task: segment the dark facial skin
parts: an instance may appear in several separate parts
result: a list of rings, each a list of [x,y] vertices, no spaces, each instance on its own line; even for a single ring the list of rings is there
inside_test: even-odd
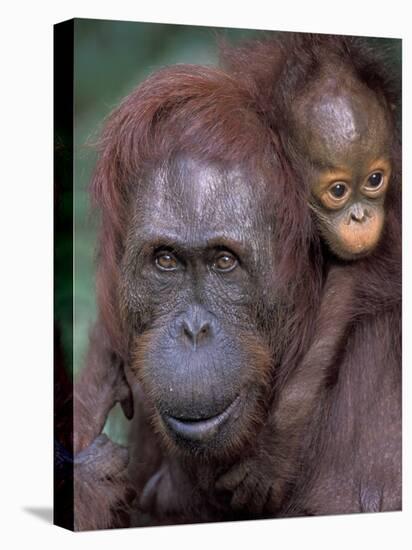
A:
[[[122,299],[127,326],[134,326],[132,370],[141,382],[153,406],[153,421],[167,445],[185,452],[219,457],[234,453],[256,428],[255,423],[266,394],[271,357],[264,335],[257,328],[257,311],[274,272],[270,245],[271,209],[267,185],[256,177],[250,179],[240,170],[224,170],[194,159],[180,157],[170,165],[153,171],[144,183],[134,206],[133,222],[130,226],[123,266]]]
[[[384,106],[372,92],[356,81],[345,70],[330,69],[298,100],[295,121],[295,138],[298,142],[298,146],[310,163],[309,173],[312,194],[311,205],[316,215],[322,234],[333,252],[342,259],[352,260],[369,254],[377,245],[381,236],[385,217],[384,202],[391,174],[390,151],[390,129]]]

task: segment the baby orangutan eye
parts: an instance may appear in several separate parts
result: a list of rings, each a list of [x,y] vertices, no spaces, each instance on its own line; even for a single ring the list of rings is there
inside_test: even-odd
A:
[[[321,193],[318,197],[323,206],[329,209],[334,210],[338,210],[344,207],[348,201],[351,194],[351,190],[350,185],[343,181],[334,181],[325,189]]]
[[[336,199],[340,199],[344,197],[347,193],[348,189],[345,183],[341,182],[338,182],[331,187],[329,188],[329,192],[332,196],[332,197]]]
[[[374,172],[368,177],[367,182],[367,187],[371,189],[377,189],[382,185],[384,178],[383,173],[379,171],[375,171],[377,172]]]
[[[238,262],[234,255],[225,251],[220,253],[215,257],[212,268],[217,271],[226,273],[231,271],[235,269],[238,264]]]
[[[163,250],[158,252],[155,257],[155,263],[157,268],[163,271],[173,271],[177,270],[178,266],[178,260],[172,252]]]

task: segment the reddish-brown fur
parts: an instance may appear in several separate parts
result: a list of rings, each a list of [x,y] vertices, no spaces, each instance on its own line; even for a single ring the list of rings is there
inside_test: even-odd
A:
[[[134,495],[127,477],[128,449],[114,443],[101,433],[109,412],[116,402],[120,402],[128,419],[133,415],[133,403],[130,389],[124,377],[123,367],[113,353],[101,324],[97,324],[90,336],[90,347],[85,367],[77,378],[73,387],[66,373],[61,345],[58,339],[55,343],[55,424],[55,478],[56,522],[60,525],[76,530],[88,530],[126,525],[128,504]],[[93,501],[92,512],[90,506]]]
[[[138,186],[139,179],[148,169],[179,151],[185,151],[210,160],[214,159],[234,165],[247,161],[251,169],[269,171],[268,159],[271,142],[266,132],[259,133],[259,122],[251,106],[253,99],[237,80],[218,69],[184,65],[170,69],[165,69],[154,74],[133,92],[109,118],[101,137],[100,146],[101,153],[92,182],[91,191],[94,202],[101,212],[100,252],[97,279],[97,296],[103,323],[108,331],[116,351],[121,357],[126,356],[128,344],[122,335],[117,293],[120,261],[123,252],[125,228],[128,218],[128,200],[131,189]],[[302,212],[299,220],[293,214],[288,202],[295,202],[301,191],[297,189],[289,192],[282,200],[284,207],[278,205],[285,222],[284,234],[278,236],[286,244],[295,240],[307,247],[310,218],[308,214]],[[305,264],[305,256],[291,253],[292,258],[279,256],[287,278],[289,271],[288,260],[300,266]],[[309,281],[299,280],[296,284],[309,285]],[[300,270],[304,279],[305,270]]]
[[[388,393],[395,402],[383,413],[389,417],[384,422],[392,444],[393,463],[388,465],[388,474],[381,479],[383,469],[377,464],[363,462],[363,468],[375,470],[374,489],[380,484],[383,491],[378,505],[374,497],[371,504],[359,496],[359,510],[399,509],[401,505],[400,481],[401,477],[401,395],[400,391],[401,345],[401,207],[401,151],[399,125],[400,115],[400,89],[396,80],[387,69],[388,62],[362,39],[315,35],[291,35],[249,45],[233,50],[223,48],[223,58],[231,71],[246,80],[259,106],[260,113],[279,137],[286,157],[294,168],[294,179],[310,198],[307,179],[308,163],[294,144],[289,131],[294,98],[305,89],[308,79],[314,79],[322,64],[335,60],[341,63],[375,94],[382,98],[392,122],[392,161],[393,167],[389,195],[385,203],[386,223],[381,243],[370,257],[349,264],[340,262],[324,249],[326,265],[340,264],[337,272],[329,271],[333,292],[343,292],[342,300],[321,309],[320,325],[316,332],[322,340],[322,333],[328,337],[333,348],[319,353],[316,366],[317,338],[299,368],[286,384],[270,424],[274,429],[274,434],[266,430],[266,437],[272,438],[278,448],[285,448],[278,439],[284,432],[288,440],[289,456],[296,456],[296,450],[301,444],[299,437],[307,426],[305,415],[315,414],[315,400],[323,383],[321,357],[330,373],[336,372],[341,379],[331,393],[341,391],[338,403],[344,404],[349,391],[370,400],[372,409],[381,390],[366,381],[367,377],[384,377],[391,388]],[[341,361],[332,354],[339,350],[339,342],[327,328],[328,322],[336,323],[338,332],[346,326],[337,324],[347,318],[347,349],[340,366],[332,363]],[[351,510],[340,503],[327,509],[319,495],[320,489],[314,487],[308,492],[313,495],[306,506],[318,512],[328,513]],[[295,385],[301,391],[304,387],[308,388],[304,406],[292,413],[289,402]],[[250,485],[257,484],[261,477],[259,473],[265,465],[259,458],[247,466],[253,473],[248,481]],[[286,506],[292,514],[306,508],[299,489]],[[346,468],[340,461],[349,458],[344,453],[338,458],[334,451],[325,457],[325,463],[337,461],[341,470]],[[334,402],[330,410],[335,422],[345,424]],[[382,495],[388,477],[392,485],[386,500]],[[352,422],[356,422],[357,406],[348,411]],[[284,457],[288,464],[285,468],[293,477],[293,462]],[[342,274],[347,280],[346,298],[351,305],[345,307],[345,283],[341,280]],[[374,354],[378,349],[384,357],[374,363]],[[375,440],[376,449],[385,444],[383,431],[381,441]],[[318,441],[319,448],[327,449],[322,438]],[[304,487],[305,473],[298,480]],[[228,477],[229,486],[237,474]],[[280,462],[275,459],[271,463],[273,467]],[[336,287],[332,282],[338,273]],[[314,382],[317,391],[309,389]],[[296,434],[295,442],[289,434]],[[324,483],[329,487],[333,480]],[[361,453],[370,454],[365,449]]]
[[[109,119],[101,140],[101,154],[92,185],[92,194],[102,213],[98,277],[98,300],[103,330],[110,335],[112,349],[116,355],[127,361],[131,358],[126,337],[128,333],[118,306],[118,286],[119,268],[127,219],[129,193],[138,185],[139,177],[145,170],[178,151],[191,152],[201,157],[235,165],[247,162],[252,173],[263,172],[269,179],[274,175],[272,161],[273,136],[262,128],[254,111],[250,108],[251,96],[237,81],[218,69],[209,69],[189,66],[164,70],[154,75],[129,97]],[[306,315],[316,307],[320,288],[318,267],[309,259],[310,217],[299,198],[299,190],[289,196],[282,192],[282,180],[278,172],[274,192],[284,196],[278,205],[279,216],[287,221],[280,226],[279,240],[288,245],[289,254],[279,253],[279,269],[278,284],[284,286],[284,293],[296,306],[293,311],[285,311],[284,331],[289,342],[288,353],[290,362],[302,354],[313,330],[312,323],[306,321]],[[153,451],[148,458],[149,472],[156,469],[158,451]],[[102,406],[93,427],[94,432],[106,413]],[[301,212],[297,219],[293,215],[291,204],[301,205]],[[289,275],[291,268],[303,276],[292,282]],[[89,529],[99,524],[99,517],[94,520],[89,513]],[[153,435],[148,431],[144,446],[150,448]],[[139,479],[146,478],[141,468],[134,473]],[[304,292],[310,299],[303,301],[295,297]],[[298,243],[303,253],[298,251],[292,243]],[[293,338],[293,332],[299,332],[301,338]],[[80,418],[77,429],[82,433]],[[94,352],[92,344],[91,357],[100,351]],[[94,378],[93,373],[82,375]],[[105,362],[110,369],[110,359]],[[144,449],[138,451],[145,454]]]
[[[137,525],[283,515],[314,514],[400,508],[400,214],[399,210],[400,148],[394,143],[395,185],[387,203],[387,218],[384,239],[374,255],[351,266],[339,265],[336,288],[333,284],[332,260],[322,248],[306,202],[307,190],[298,177],[299,171],[287,144],[287,121],[275,117],[278,98],[283,98],[282,88],[277,96],[276,80],[287,69],[292,80],[296,77],[291,59],[301,54],[298,40],[291,50],[272,44],[236,52],[232,58],[233,77],[218,69],[182,66],[158,72],[145,82],[110,116],[102,136],[100,155],[92,185],[93,198],[102,215],[98,277],[98,299],[101,328],[108,336],[106,369],[115,368],[119,361],[131,366],[132,336],[119,305],[118,284],[131,196],[144,172],[180,150],[233,166],[246,164],[272,181],[278,227],[275,253],[279,269],[276,284],[285,301],[282,335],[272,335],[283,343],[281,362],[271,371],[271,406],[258,421],[265,426],[246,444],[241,457],[219,466],[179,458],[162,447],[160,437],[150,429],[150,398],[135,385],[135,451],[129,472],[139,497],[130,523]],[[117,493],[114,488],[105,510],[89,511],[88,528],[109,526]],[[363,57],[351,49],[348,57],[361,67]],[[379,69],[369,78],[386,89]],[[102,407],[96,427],[101,426],[105,413]],[[118,488],[122,496],[125,480],[120,477]],[[329,297],[330,286],[322,287],[332,279],[333,297]],[[99,355],[100,342],[94,342],[95,352]],[[81,419],[74,428],[82,432]],[[84,508],[77,508],[83,522]]]

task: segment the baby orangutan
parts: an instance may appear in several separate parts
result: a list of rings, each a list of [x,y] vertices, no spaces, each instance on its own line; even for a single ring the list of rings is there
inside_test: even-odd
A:
[[[396,136],[391,95],[384,77],[374,65],[355,50],[350,55],[349,40],[308,35],[285,40],[284,45],[275,42],[260,45],[260,51],[244,50],[239,62],[229,53],[228,63],[237,74],[244,74],[250,66],[251,76],[260,89],[262,112],[273,118],[271,123],[283,142],[290,164],[297,175],[297,185],[304,184],[308,201],[321,237],[333,255],[324,257],[326,277],[320,313],[316,323],[311,347],[281,391],[270,421],[260,435],[256,447],[276,449],[275,456],[263,453],[253,454],[234,469],[228,471],[218,482],[219,488],[232,492],[232,503],[241,509],[247,509],[269,517],[279,509],[293,509],[296,514],[309,512],[288,499],[288,488],[301,480],[300,457],[303,449],[311,445],[306,439],[306,418],[318,414],[319,397],[338,370],[340,352],[349,332],[358,319],[368,315],[370,319],[399,306],[396,284],[400,270],[391,275],[379,272],[380,258],[388,253],[397,258],[392,265],[399,266],[396,249],[391,250],[392,231],[398,227],[399,219],[392,202],[385,200],[390,190],[392,172],[399,175],[397,160],[393,153]],[[368,286],[377,300],[368,300],[369,310],[363,312]],[[274,483],[266,484],[264,471],[272,471]],[[373,510],[360,499],[359,506],[362,511]],[[255,67],[271,67],[271,69],[257,75]],[[382,239],[386,217],[388,221],[388,234]],[[386,280],[392,280],[393,288],[388,293]],[[385,246],[373,256],[380,243]],[[280,69],[276,65],[284,53]],[[350,303],[360,304],[351,309]],[[347,298],[339,302],[338,296]]]
[[[216,479],[216,489],[230,498],[232,508],[247,517],[274,517],[281,510],[292,510],[295,515],[319,512],[289,499],[290,489],[304,479],[301,469],[302,455],[314,444],[308,439],[307,418],[321,417],[321,397],[326,386],[333,383],[339,368],[341,354],[349,333],[359,317],[386,311],[385,276],[373,271],[380,261],[373,258],[361,260],[372,255],[380,243],[389,206],[385,201],[389,188],[393,165],[392,153],[395,136],[391,103],[382,84],[374,87],[355,72],[353,59],[344,58],[339,40],[334,52],[330,52],[328,40],[319,39],[320,48],[309,36],[302,49],[306,57],[297,49],[279,80],[268,82],[265,76],[253,74],[255,68],[276,64],[279,57],[277,50],[263,49],[254,62],[254,48],[238,57],[241,63],[231,67],[243,77],[251,66],[251,75],[261,90],[261,113],[281,113],[281,129],[276,115],[271,123],[281,133],[289,160],[307,189],[309,206],[312,210],[320,235],[333,254],[325,256],[325,280],[321,307],[314,325],[312,345],[277,393],[269,422],[258,435],[250,454],[244,453],[242,459]],[[158,517],[176,515],[189,504],[170,498],[173,483],[178,486],[183,481],[174,479],[173,467],[165,461],[162,467],[147,484],[140,501],[141,507]],[[376,295],[376,312],[372,307],[365,312],[362,297],[369,283],[382,277],[382,284],[369,286]],[[359,497],[359,511],[375,511],[374,506]],[[273,86],[274,94],[265,105],[266,93]],[[319,61],[314,71],[311,64],[313,57]],[[395,300],[393,287],[387,295]],[[365,280],[366,272],[373,274]],[[286,56],[291,51],[285,46]],[[267,75],[276,74],[276,68]]]
[[[382,233],[385,216],[384,204],[391,173],[391,127],[384,99],[375,94],[343,67],[329,65],[323,68],[320,76],[296,98],[291,115],[292,138],[299,153],[304,159],[311,192],[310,206],[313,210],[322,236],[334,254],[343,260],[353,260],[367,255],[377,247]]]
[[[327,45],[312,57],[320,62],[314,71],[301,55],[292,58],[294,69],[287,65],[284,80],[292,80],[300,62],[304,78],[294,87],[291,94],[282,94],[287,87],[281,79],[260,88],[260,95],[274,86],[273,101],[284,107],[283,96],[290,102],[285,107],[287,122],[281,130],[275,117],[270,118],[272,104],[264,105],[264,99],[255,98],[265,124],[280,135],[272,136],[257,151],[267,149],[271,155],[272,137],[283,139],[285,176],[290,184],[290,200],[299,199],[299,211],[308,215],[285,218],[297,227],[303,218],[309,227],[305,226],[305,251],[314,250],[319,286],[316,287],[316,303],[305,300],[311,290],[302,283],[295,288],[291,283],[290,301],[275,303],[279,317],[267,314],[266,309],[256,312],[264,317],[274,341],[273,365],[271,352],[261,354],[265,359],[259,372],[267,374],[267,390],[258,401],[265,423],[249,430],[242,445],[230,447],[230,453],[219,455],[224,438],[213,446],[199,446],[193,437],[195,420],[206,419],[206,413],[199,412],[202,402],[192,396],[202,395],[203,381],[210,373],[203,367],[211,364],[211,373],[220,372],[229,380],[231,356],[236,354],[241,345],[226,345],[216,362],[225,368],[216,369],[208,351],[197,378],[191,373],[189,402],[193,403],[195,413],[188,409],[174,412],[181,402],[176,396],[184,388],[191,361],[181,361],[178,352],[169,353],[174,369],[169,368],[170,360],[157,353],[181,348],[175,348],[184,335],[183,358],[192,349],[186,340],[196,343],[205,328],[194,333],[186,323],[176,338],[173,331],[147,331],[150,324],[143,315],[157,319],[151,311],[153,301],[164,318],[164,310],[172,317],[180,314],[178,298],[174,303],[166,292],[167,307],[150,298],[148,289],[173,288],[162,283],[166,276],[186,277],[185,262],[178,263],[169,249],[155,249],[156,256],[145,255],[144,269],[154,277],[141,278],[135,256],[139,247],[130,245],[126,274],[128,278],[124,284],[124,301],[129,311],[129,326],[143,339],[138,340],[139,362],[136,362],[136,372],[140,369],[140,382],[146,382],[145,396],[158,396],[162,414],[169,419],[169,430],[163,429],[158,411],[157,429],[168,446],[157,446],[157,434],[150,424],[154,449],[153,456],[139,460],[128,469],[140,476],[139,468],[151,460],[150,474],[143,471],[141,486],[136,486],[136,499],[132,506],[136,516],[130,524],[139,525],[325,513],[336,511],[375,511],[376,509],[399,509],[398,460],[379,460],[388,437],[396,458],[398,432],[391,431],[392,420],[386,420],[394,402],[396,406],[398,384],[390,369],[401,363],[396,356],[398,339],[396,322],[400,319],[396,294],[396,272],[392,279],[390,269],[395,271],[398,259],[389,237],[380,239],[384,227],[396,235],[392,241],[400,242],[396,232],[398,220],[391,210],[390,200],[385,201],[392,169],[395,184],[398,167],[395,157],[391,156],[393,141],[390,102],[379,88],[377,93],[338,57],[330,56]],[[204,87],[204,69],[201,72],[201,79],[183,78],[181,87],[178,75],[159,81],[164,86],[171,86],[170,103],[165,111],[162,98],[170,98],[164,90],[162,97],[152,93],[153,83],[139,92],[143,99],[129,99],[122,107],[128,113],[143,112],[149,122],[139,118],[140,146],[149,135],[171,135],[174,141],[179,127],[168,119],[174,112],[170,105],[184,106],[183,114],[193,113],[192,104],[181,99],[189,92],[190,101],[198,96],[193,91],[193,82],[201,82],[202,98],[206,100],[205,122],[208,132],[220,127],[211,123],[217,113],[230,113],[225,102],[230,95],[225,88],[233,85],[234,79],[224,79],[225,89],[221,100],[222,111],[209,111],[209,106],[220,107],[215,84],[211,93]],[[181,201],[185,187],[171,187],[168,178],[149,179],[139,192],[147,194],[148,208],[140,196],[140,206],[149,220],[160,220],[152,206],[152,191],[158,193],[166,203],[176,200],[176,220],[184,219],[190,201]],[[370,390],[369,379],[381,375],[388,383],[395,379],[392,400],[388,400],[384,410],[389,412],[374,428],[363,417],[372,418],[372,412],[364,410],[362,396],[372,394],[366,403],[375,414],[376,392]],[[198,228],[199,220],[205,220],[199,239],[205,239],[210,221],[204,209],[193,209],[190,220]],[[124,377],[115,378],[108,402],[123,401],[129,392],[116,386]],[[222,188],[222,205],[227,197],[237,197],[235,185],[239,178],[230,179]],[[188,170],[187,188],[197,198],[198,172]],[[196,292],[183,295],[198,301],[199,273],[209,275],[208,269],[193,269]],[[109,137],[123,135],[122,121],[131,119],[117,115]],[[101,406],[101,415],[92,422],[93,434],[86,433],[88,444],[100,427],[107,406]],[[247,136],[246,126],[229,134],[234,137],[235,152],[242,151],[242,141],[237,136]],[[390,480],[389,503],[380,498],[381,480]],[[165,117],[158,134],[151,131],[159,112]],[[235,425],[230,435],[236,443],[246,432]],[[306,209],[307,197],[320,233],[312,230],[309,210]],[[250,134],[257,146],[265,135],[259,124],[256,133]],[[252,114],[249,91],[239,105],[247,104],[244,114]],[[214,143],[214,134],[204,133],[205,151]],[[167,345],[150,345],[151,338],[160,343],[164,334],[173,341]],[[242,227],[242,216],[229,216],[237,231]],[[198,126],[189,126],[185,117],[182,129],[199,134]],[[387,248],[381,258],[372,254],[380,243]],[[333,254],[325,253],[317,239],[322,236]],[[289,324],[272,333],[283,314]],[[142,452],[148,454],[152,443],[143,437]],[[252,286],[240,293],[249,300],[254,290]],[[134,235],[144,235],[143,229],[152,225],[137,226]],[[212,268],[225,272],[227,266],[213,263]],[[130,142],[135,146],[138,133],[129,133]],[[268,205],[263,201],[261,219],[265,219]],[[255,245],[263,242],[259,233],[251,240]],[[161,219],[160,229],[175,227]],[[179,369],[182,376],[177,384],[173,373]],[[372,292],[374,298],[362,299],[362,293]],[[182,225],[182,234],[187,234],[187,223],[178,222]],[[293,279],[306,273],[292,270]],[[342,501],[335,504],[335,493],[339,491]],[[116,161],[120,147],[113,141]],[[357,455],[357,461],[353,466],[347,458]],[[213,390],[231,385],[214,383]],[[235,104],[236,117],[233,120],[243,120]],[[184,285],[175,284],[177,297]],[[117,496],[109,499],[117,510]],[[248,387],[246,404],[250,402],[251,386]],[[245,189],[249,190],[250,178],[245,178]],[[181,432],[173,442],[169,434]],[[112,175],[112,165],[106,166],[106,173]],[[246,67],[261,67],[259,63],[249,63]],[[107,187],[112,177],[102,180]],[[277,349],[278,339],[286,344]],[[289,177],[288,173],[299,173],[299,177]],[[134,216],[143,224],[144,216]],[[190,132],[190,143],[197,145]],[[279,221],[281,229],[289,224]],[[335,469],[337,463],[345,476]],[[334,437],[340,437],[339,444],[334,443]],[[262,255],[267,262],[269,251]],[[179,454],[178,445],[186,452]],[[180,186],[185,180],[176,178]],[[160,246],[152,243],[147,249]],[[359,472],[361,484],[356,485]],[[265,271],[253,268],[253,273]],[[179,168],[177,174],[187,173]],[[273,64],[272,56],[266,63]],[[378,481],[378,492],[373,482]],[[205,333],[214,336],[214,330]]]

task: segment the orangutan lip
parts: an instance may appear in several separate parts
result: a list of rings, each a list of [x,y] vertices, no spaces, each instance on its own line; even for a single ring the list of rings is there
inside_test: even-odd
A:
[[[219,429],[227,420],[239,402],[240,396],[237,396],[235,399],[224,411],[217,415],[206,419],[197,420],[177,418],[171,416],[165,415],[162,417],[168,428],[172,430],[175,434],[184,439],[194,441],[203,442],[208,440],[215,436]]]

